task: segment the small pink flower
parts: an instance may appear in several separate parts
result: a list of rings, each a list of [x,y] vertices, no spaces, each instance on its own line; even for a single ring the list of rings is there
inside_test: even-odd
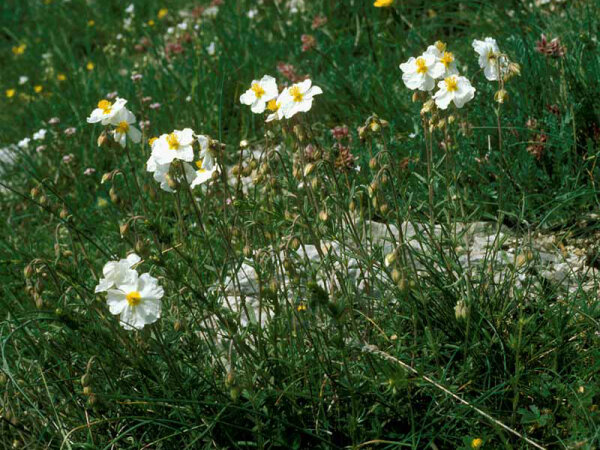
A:
[[[111,100],[117,97],[118,93],[117,91],[114,91],[106,94],[106,99]]]
[[[42,153],[45,149],[46,150],[47,147],[44,145],[40,145],[36,148],[36,152],[38,153]]]
[[[71,136],[75,134],[76,132],[76,128],[74,127],[69,127],[64,130],[64,134],[67,136]]]
[[[156,110],[160,108],[161,106],[161,104],[157,102],[150,104],[149,107],[151,109]]]
[[[320,15],[318,15],[314,17],[311,28],[314,30],[326,24],[328,20],[326,16]]]
[[[85,169],[84,174],[85,175],[89,176],[94,174],[96,171],[96,169],[91,167]]]
[[[141,102],[145,104],[146,103],[148,103],[152,101],[152,97],[148,96],[144,96],[146,97],[142,97]]]
[[[143,77],[143,75],[141,74],[135,73],[131,75],[131,80],[134,82],[140,81]]]
[[[67,164],[68,164],[73,161],[74,155],[72,154],[68,154],[63,156],[62,161]]]
[[[301,37],[302,47],[302,51],[305,52],[309,51],[316,47],[317,41],[316,43],[316,39],[313,35],[303,34]]]
[[[330,130],[332,135],[335,139],[339,141],[349,136],[349,131],[348,127],[344,125],[345,126],[337,126]]]
[[[56,125],[60,123],[60,118],[56,117],[52,117],[48,122],[49,125]]]
[[[141,129],[144,130],[148,129],[150,126],[150,121],[148,120],[144,120],[146,121],[140,121],[139,124]]]

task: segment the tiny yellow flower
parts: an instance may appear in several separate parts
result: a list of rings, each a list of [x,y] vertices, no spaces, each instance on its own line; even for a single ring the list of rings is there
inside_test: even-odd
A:
[[[95,66],[93,62],[88,62],[86,66],[86,68],[89,72],[90,71],[94,70]]]
[[[95,21],[93,20],[89,20],[87,23],[88,27],[92,27],[95,26]]]
[[[147,22],[148,26],[153,27],[155,24],[154,20],[151,19]]]
[[[34,92],[37,93],[41,93],[43,90],[43,86],[39,85],[35,85],[37,86],[34,86]]]
[[[306,311],[307,309],[307,305],[304,303],[300,303],[297,307],[297,311],[300,312]]]
[[[394,0],[375,0],[374,5],[374,6],[379,8],[384,7],[389,7],[393,4]]]
[[[168,10],[167,8],[163,8],[159,10],[157,15],[158,19],[163,19],[168,14]]]
[[[5,92],[7,98],[12,98],[16,94],[16,90],[14,89],[7,89]]]
[[[57,76],[57,80],[63,82],[61,81],[65,81],[67,78],[65,74],[61,73],[60,72]]]
[[[476,438],[472,440],[471,444],[471,448],[476,449],[481,448],[483,444],[483,440],[480,438]]]
[[[27,44],[20,44],[22,45],[12,47],[12,50],[13,54],[18,55],[22,55],[25,51],[27,46],[25,45]]]

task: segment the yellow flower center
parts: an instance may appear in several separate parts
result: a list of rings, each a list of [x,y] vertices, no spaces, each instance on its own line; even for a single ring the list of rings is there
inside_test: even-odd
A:
[[[458,90],[457,80],[456,77],[452,76],[444,79],[446,86],[448,92],[453,92]]]
[[[116,132],[122,134],[124,134],[128,132],[130,127],[129,128],[129,124],[125,121],[121,121],[116,128]]]
[[[132,291],[126,295],[126,299],[129,305],[129,306],[134,307],[140,304],[141,300],[141,294],[137,291]]]
[[[446,43],[443,42],[438,40],[438,41],[435,42],[435,47],[441,52],[445,52],[446,48]]]
[[[254,83],[253,85],[252,83],[251,89],[255,94],[256,98],[259,99],[266,93],[264,89],[258,83]]]
[[[148,143],[151,148],[152,146],[157,139],[158,139],[157,137],[153,137],[149,139]]]
[[[301,92],[299,87],[295,85],[290,88],[289,94],[292,96],[294,102],[298,102],[298,103],[303,101],[304,94]]]
[[[112,110],[112,104],[110,101],[106,100],[101,100],[98,104],[97,106],[98,108],[103,110],[103,114],[110,114]]]
[[[444,52],[443,55],[440,60],[444,65],[447,69],[448,68],[450,64],[454,61],[454,57],[452,53],[450,52]]]
[[[421,57],[420,57],[416,59],[417,73],[422,74],[426,74],[428,70],[425,59]]]
[[[272,100],[270,100],[267,105],[267,109],[273,112],[275,112],[280,108],[280,104],[274,99]]]
[[[174,150],[178,150],[180,146],[180,145],[179,141],[175,133],[173,132],[168,135],[166,139],[169,146],[169,149]]]
[[[203,163],[203,159],[201,159],[195,162],[195,163],[198,169],[198,172],[203,173],[207,172],[205,171],[207,170],[202,167]]]

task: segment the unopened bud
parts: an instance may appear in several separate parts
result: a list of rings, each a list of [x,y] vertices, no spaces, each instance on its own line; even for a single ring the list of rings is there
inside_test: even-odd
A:
[[[119,198],[117,194],[116,195],[116,191],[113,186],[109,191],[109,195],[112,202],[116,204],[119,203]]]
[[[169,187],[174,190],[178,188],[177,183],[169,174],[166,174],[165,178]]]
[[[378,166],[377,159],[374,157],[370,159],[369,164],[370,169],[374,170],[377,169]]]
[[[119,229],[121,238],[123,238],[127,233],[129,229],[129,223],[127,222],[120,225],[119,224]]]
[[[386,267],[388,267],[392,265],[396,260],[397,256],[395,251],[389,253],[385,256],[384,263]]]
[[[311,163],[308,163],[304,168],[304,175],[305,177],[309,175],[313,172],[315,168],[315,164]]]
[[[454,310],[455,308],[455,316],[457,320],[466,319],[469,313],[468,308],[466,304],[463,300],[459,300],[456,304]]]
[[[323,210],[319,212],[319,219],[324,222],[327,221],[328,217],[328,215],[327,211]]]
[[[501,89],[496,92],[494,96],[494,100],[498,103],[501,104],[505,103],[508,99],[508,93],[505,89]]]
[[[104,132],[102,132],[99,137],[98,136],[97,143],[98,147],[103,147],[108,145],[109,143],[108,135]]]
[[[243,249],[243,252],[244,256],[248,258],[252,256],[252,248],[247,244],[246,244]]]
[[[294,237],[290,242],[289,246],[292,250],[297,251],[300,246],[300,240],[296,237]]]

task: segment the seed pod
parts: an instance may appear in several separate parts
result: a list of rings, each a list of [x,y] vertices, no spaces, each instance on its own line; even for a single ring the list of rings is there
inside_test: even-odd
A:
[[[97,143],[98,147],[103,147],[108,146],[109,142],[108,135],[103,131],[99,136],[97,140]]]
[[[386,215],[389,211],[389,207],[388,204],[384,203],[379,208],[380,212],[382,215]]]
[[[30,194],[33,200],[34,199],[39,195],[40,195],[40,189],[37,187],[35,187],[31,189]]]
[[[252,253],[252,248],[247,244],[246,244],[243,249],[243,253],[246,258],[250,258],[251,257],[253,252]]]
[[[311,181],[311,187],[313,190],[317,190],[319,188],[320,184],[320,182],[318,178],[313,178]]]
[[[394,268],[391,275],[394,282],[397,283],[400,281],[401,277],[402,276],[400,271],[398,269]]]
[[[93,394],[93,390],[92,390],[91,386],[87,385],[83,387],[83,394],[85,395],[89,395]]]
[[[319,219],[324,222],[327,221],[328,217],[328,215],[327,211],[323,210],[321,210],[319,214]]]
[[[60,218],[64,220],[68,218],[69,214],[68,210],[67,209],[63,207],[60,212],[59,215]]]
[[[90,385],[91,379],[91,377],[89,373],[85,373],[81,378],[81,384],[84,388]]]

